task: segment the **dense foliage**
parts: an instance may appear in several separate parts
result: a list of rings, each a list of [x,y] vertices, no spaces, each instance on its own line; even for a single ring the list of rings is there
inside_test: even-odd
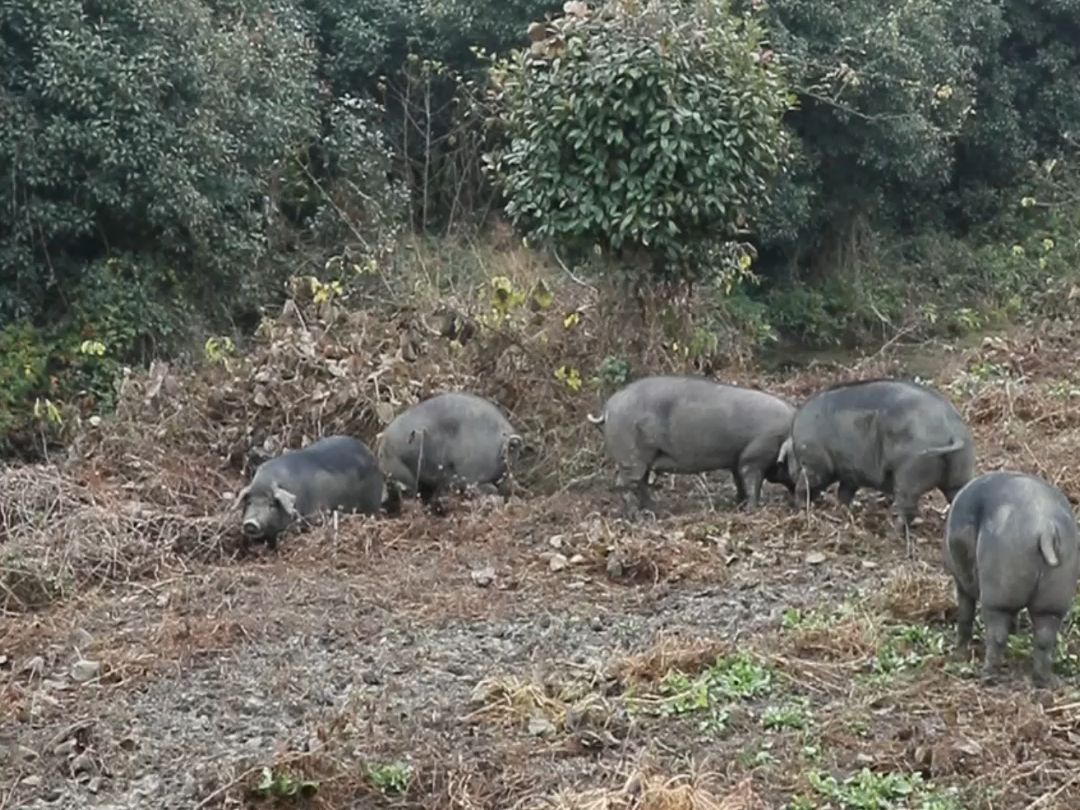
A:
[[[648,280],[695,279],[714,270],[718,248],[744,228],[768,204],[770,183],[786,148],[782,120],[788,93],[756,18],[733,16],[719,0],[658,1],[628,13],[616,5],[601,13],[568,13],[535,38],[532,47],[497,65],[492,80],[507,141],[492,162],[509,201],[506,210],[513,221],[538,240],[552,239],[570,247],[613,250],[625,269],[628,252],[647,251]]]
[[[197,348],[214,332],[240,336],[256,324],[262,306],[280,300],[289,274],[347,279],[401,265],[386,262],[402,226],[452,233],[506,209],[523,232],[581,255],[599,246],[609,260],[601,266],[636,283],[720,277],[715,304],[767,335],[775,330],[808,342],[899,331],[975,329],[1035,307],[1064,312],[1080,295],[1075,276],[1080,250],[1080,0],[672,0],[668,2],[512,0],[11,0],[0,5],[0,360],[0,440],[60,418],[50,401],[78,402],[86,411],[106,407],[124,365]],[[743,284],[751,259],[761,286]]]
[[[884,209],[899,224],[926,214],[925,203],[946,186],[952,176],[954,140],[975,111],[975,77],[984,56],[972,43],[980,37],[991,42],[1001,36],[996,0],[911,0],[883,5],[879,0],[772,0],[769,13],[779,49],[791,63],[800,103],[787,119],[799,142],[800,162],[789,183],[793,193],[773,209],[762,236],[767,245],[796,263],[835,262],[859,220]]]

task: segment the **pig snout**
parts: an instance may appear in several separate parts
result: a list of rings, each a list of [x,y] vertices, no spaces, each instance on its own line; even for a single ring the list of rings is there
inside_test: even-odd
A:
[[[242,526],[242,530],[245,535],[249,537],[257,537],[261,532],[261,528],[258,522],[252,518],[244,519]]]

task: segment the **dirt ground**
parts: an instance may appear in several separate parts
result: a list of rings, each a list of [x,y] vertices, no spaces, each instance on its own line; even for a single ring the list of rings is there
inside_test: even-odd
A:
[[[1026,623],[1011,643],[1009,670],[997,684],[982,685],[973,662],[952,660],[954,595],[940,563],[944,500],[938,493],[923,498],[915,560],[889,528],[886,502],[864,490],[849,514],[829,496],[808,514],[789,505],[775,486],[759,514],[734,512],[732,485],[724,474],[661,480],[658,519],[631,525],[619,520],[608,467],[600,477],[553,494],[457,500],[447,517],[432,517],[411,503],[399,519],[348,518],[288,536],[277,553],[208,553],[195,526],[233,526],[235,515],[184,517],[191,542],[160,545],[168,518],[142,510],[131,486],[37,466],[5,470],[0,485],[0,758],[0,808],[227,808],[285,806],[365,808],[736,810],[766,808],[1047,810],[1080,806],[1080,629],[1070,620],[1063,632],[1055,690],[1033,690]],[[936,349],[890,359],[889,372],[936,367],[935,380],[960,407],[978,436],[980,470],[1008,467],[1038,472],[1080,498],[1080,384],[1072,378],[1073,334],[1069,330],[1003,338],[954,354]],[[855,369],[811,369],[761,382],[804,393],[832,379],[880,369],[879,359]],[[74,539],[60,529],[76,515],[97,515],[97,527]],[[190,469],[193,485],[222,486],[221,472]],[[137,539],[112,542],[122,528]]]

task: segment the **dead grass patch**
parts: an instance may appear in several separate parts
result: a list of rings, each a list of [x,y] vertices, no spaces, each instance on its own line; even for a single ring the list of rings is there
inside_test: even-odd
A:
[[[955,598],[952,591],[950,579],[942,572],[930,570],[926,565],[919,568],[905,566],[888,577],[879,593],[874,596],[873,604],[898,620],[924,622],[949,620],[955,613]]]
[[[635,810],[767,810],[768,806],[755,790],[752,778],[747,777],[732,787],[723,787],[718,776],[710,773],[669,775],[654,771],[646,772],[636,770],[629,775],[621,786],[576,792],[566,791],[530,806],[530,810]]]
[[[662,633],[644,652],[615,659],[609,666],[609,673],[624,685],[654,684],[659,683],[671,672],[676,670],[688,674],[697,673],[731,651],[731,645],[721,640],[708,638],[686,638],[676,632]]]
[[[223,516],[192,516],[152,507],[114,491],[94,492],[73,482],[55,467],[11,467],[0,471],[0,533],[4,541],[0,549],[0,611],[21,612],[42,608],[74,589],[110,582],[122,582],[151,576],[165,564],[165,557],[178,554],[197,559],[210,560],[225,557],[235,542],[235,521]]]
[[[878,646],[881,636],[880,626],[873,616],[863,610],[854,610],[822,626],[799,627],[786,631],[783,635],[785,645],[791,655],[814,658],[836,663],[854,663],[864,661],[873,655]]]
[[[594,690],[591,684],[540,682],[512,676],[502,676],[482,680],[474,690],[472,702],[480,707],[465,718],[467,722],[482,721],[526,732],[532,736],[543,738],[565,733],[573,736],[581,749],[595,749],[613,745],[626,733],[628,723],[623,709]]]

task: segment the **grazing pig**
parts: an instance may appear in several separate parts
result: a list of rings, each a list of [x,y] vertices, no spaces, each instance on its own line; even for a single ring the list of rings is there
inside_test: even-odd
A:
[[[1070,504],[1061,491],[1039,477],[1017,472],[1001,471],[982,474],[963,487],[953,500],[947,520],[943,546],[945,567],[955,580],[958,604],[957,651],[965,655],[972,636],[976,602],[980,602],[986,637],[983,678],[991,680],[1002,661],[1010,631],[1015,631],[1018,610],[1027,607],[1033,630],[1033,682],[1040,687],[1051,685],[1053,657],[1062,620],[1074,602],[1080,571],[1077,524]]]
[[[733,476],[739,502],[752,510],[758,507],[763,480],[786,485],[791,493],[793,485],[784,466],[777,461],[778,450],[788,433],[795,408],[778,398],[761,391],[723,384],[704,377],[671,375],[646,377],[628,384],[608,399],[599,418],[588,414],[589,421],[602,429],[607,455],[618,464],[616,487],[622,491],[626,516],[633,517],[637,509],[655,510],[649,483],[650,472],[691,474],[717,470],[729,470]]]
[[[815,394],[799,408],[792,423],[791,432],[779,454],[796,486],[796,498],[813,500],[834,482],[839,481],[838,499],[848,506],[860,487],[872,488],[892,497],[898,514],[897,528],[907,540],[909,556],[913,552],[910,527],[917,514],[918,498],[937,487],[949,502],[974,475],[974,445],[970,430],[952,404],[935,390],[910,381],[877,379],[838,384]]]
[[[419,402],[397,416],[385,429],[377,450],[380,465],[394,487],[402,486],[411,497],[419,494],[423,502],[437,512],[443,511],[438,501],[440,495],[447,490],[473,484],[501,485],[504,474],[525,448],[525,442],[497,406],[480,396],[463,392],[446,392]]]
[[[351,437],[339,435],[321,439],[302,449],[288,451],[259,465],[250,484],[239,493],[237,502],[242,508],[242,528],[245,540],[263,539],[270,548],[276,548],[278,536],[295,520],[309,517],[319,512],[333,510],[374,514],[380,509],[384,493],[384,479],[370,450],[361,442]]]

